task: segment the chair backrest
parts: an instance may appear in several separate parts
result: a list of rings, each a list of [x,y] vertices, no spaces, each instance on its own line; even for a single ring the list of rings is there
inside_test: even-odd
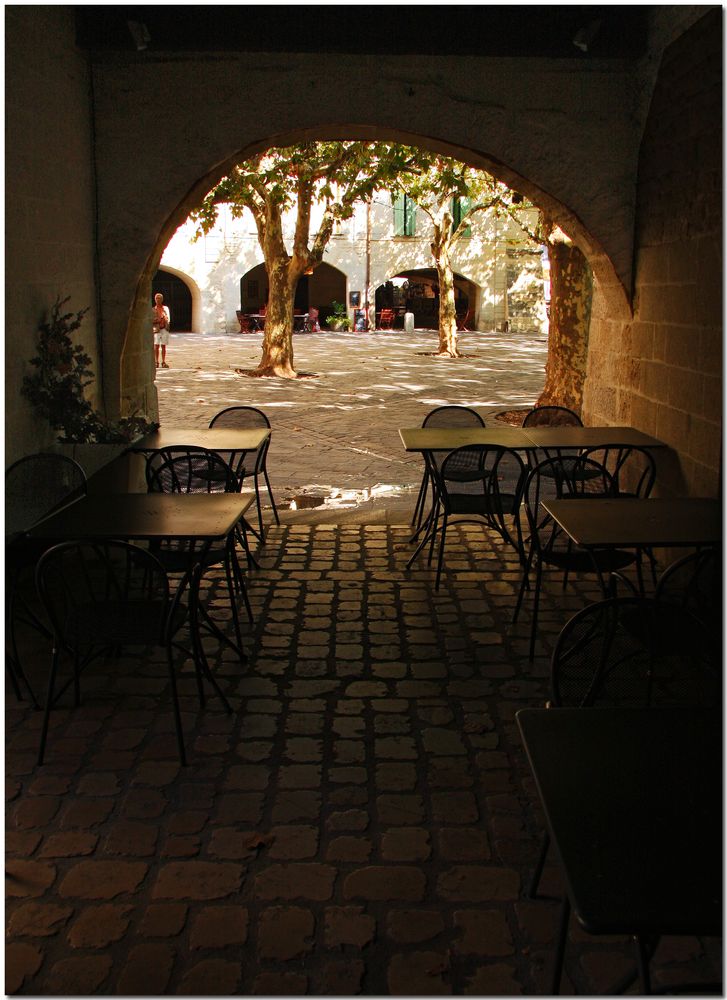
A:
[[[548,458],[540,462],[528,473],[523,489],[523,500],[532,542],[536,549],[552,551],[569,545],[568,537],[541,506],[550,499],[612,497],[617,495],[614,480],[606,468],[593,460],[576,455],[568,455],[557,458]]]
[[[664,570],[657,583],[655,595],[658,599],[685,608],[708,626],[716,631],[721,628],[723,605],[722,601],[723,587],[721,553],[715,548],[709,547],[683,557],[677,560]]]
[[[6,536],[27,530],[39,520],[58,508],[84,494],[87,487],[86,476],[81,466],[70,457],[53,453],[39,453],[24,457],[12,464],[5,472],[5,524]]]
[[[609,470],[613,478],[618,495],[635,497],[644,499],[650,496],[656,477],[656,464],[652,453],[646,449],[634,446],[612,445],[586,447],[580,452],[581,456],[598,462]]]
[[[36,569],[36,581],[38,592],[56,636],[77,648],[102,642],[111,644],[164,642],[172,602],[167,574],[155,556],[146,549],[123,541],[106,541],[100,542],[68,541],[52,547],[40,559]]]
[[[220,410],[210,421],[209,427],[226,428],[252,429],[264,427],[271,428],[270,420],[262,410],[251,406],[237,405]],[[271,442],[272,430],[270,435],[259,449],[249,450],[238,455],[233,452],[228,457],[230,463],[238,477],[252,474],[256,475],[263,470],[266,464],[267,454]]]
[[[527,469],[518,453],[502,447],[482,445],[463,446],[448,454],[442,462],[441,469],[433,468],[433,473],[447,514],[476,514],[485,517],[486,521],[520,551],[520,537],[511,518],[518,516],[523,486]]]
[[[261,427],[271,428],[271,424],[265,413],[258,408],[250,406],[236,405],[224,409],[216,414],[210,422],[209,427],[251,429]]]
[[[453,428],[468,427],[485,427],[485,421],[479,413],[470,407],[459,405],[443,405],[430,411],[423,419],[422,426]]]
[[[663,705],[681,705],[695,707],[715,707],[721,704],[721,684],[719,672],[700,622],[687,611],[651,598],[621,597],[592,603],[573,616],[560,633],[551,659],[551,683],[552,705],[556,707],[592,707],[596,706],[645,707]]]
[[[524,417],[522,427],[535,426],[583,426],[581,418],[573,411],[565,407],[548,405],[534,408]]]
[[[159,449],[148,456],[146,466],[147,488],[149,492],[176,493],[205,493],[238,492],[238,481],[232,469],[218,453],[203,448],[190,446],[176,446],[171,448]]]

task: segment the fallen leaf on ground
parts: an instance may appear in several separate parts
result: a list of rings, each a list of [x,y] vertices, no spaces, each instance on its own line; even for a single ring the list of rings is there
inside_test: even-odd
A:
[[[255,850],[262,847],[268,847],[275,841],[275,835],[271,834],[254,834],[243,841],[243,846],[249,850]]]

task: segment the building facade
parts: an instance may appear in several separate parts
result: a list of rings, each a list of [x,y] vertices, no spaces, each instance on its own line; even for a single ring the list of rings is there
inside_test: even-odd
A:
[[[323,329],[335,302],[345,303],[353,329],[375,328],[382,308],[394,308],[396,326],[403,325],[404,312],[412,311],[416,328],[438,327],[438,282],[430,248],[432,225],[426,213],[389,196],[387,192],[378,192],[370,205],[359,203],[350,219],[339,224],[329,242],[322,265],[299,281],[295,305],[300,313],[317,308]],[[237,312],[257,314],[267,301],[268,283],[255,225],[249,210],[236,219],[227,205],[221,205],[214,230],[197,238],[198,224],[188,219],[175,233],[166,248],[151,292],[161,290],[168,302],[171,296],[173,330],[232,333],[239,329]],[[498,218],[494,212],[478,212],[457,242],[453,255],[457,317],[469,330],[520,329],[547,331],[547,255],[509,218]],[[296,217],[291,211],[283,222],[287,245],[291,246]],[[535,225],[537,212],[530,211],[527,220],[532,229]],[[317,231],[320,212],[312,218],[311,233]]]

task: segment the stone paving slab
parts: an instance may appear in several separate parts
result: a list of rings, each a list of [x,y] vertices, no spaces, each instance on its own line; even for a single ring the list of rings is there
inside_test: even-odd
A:
[[[380,331],[367,334],[320,333],[294,336],[296,368],[315,376],[296,380],[254,379],[237,375],[235,369],[252,370],[260,358],[261,334],[226,336],[207,334],[173,334],[169,351],[170,369],[156,372],[161,422],[206,427],[217,411],[231,405],[254,405],[264,410],[272,423],[273,435],[268,462],[274,493],[286,521],[309,522],[406,523],[414,504],[422,474],[421,457],[404,452],[398,433],[400,426],[419,426],[429,410],[446,403],[473,406],[489,421],[497,411],[533,405],[542,389],[548,341],[540,334],[462,333],[460,344],[465,357],[456,360],[431,357],[437,345],[436,332],[419,330],[408,337],[400,331]],[[286,512],[291,499],[302,494],[327,499],[324,507]]]
[[[522,894],[539,848],[542,818],[517,733],[514,715],[519,708],[544,704],[550,649],[564,620],[594,597],[593,582],[575,578],[564,595],[558,580],[546,586],[536,659],[527,662],[528,619],[509,625],[520,572],[511,552],[492,534],[475,526],[450,529],[442,587],[437,594],[425,562],[405,572],[408,532],[402,525],[285,525],[272,529],[248,582],[256,625],[242,624],[248,660],[242,665],[227,648],[208,645],[213,671],[234,708],[229,716],[214,699],[200,710],[190,659],[181,657],[180,691],[189,767],[178,766],[163,654],[144,652],[93,665],[83,679],[83,705],[54,710],[45,766],[35,767],[40,715],[6,695],[7,993],[31,995],[534,995],[546,992],[557,918],[558,872],[552,859],[542,881],[546,898],[530,902]],[[602,993],[632,966],[629,943],[617,938],[595,939],[573,927],[563,992]],[[663,940],[654,963],[655,984],[718,978],[718,943],[691,938]],[[32,683],[41,691],[50,651],[29,634],[22,649]],[[224,620],[224,589],[220,577],[211,574],[204,585],[209,607]]]

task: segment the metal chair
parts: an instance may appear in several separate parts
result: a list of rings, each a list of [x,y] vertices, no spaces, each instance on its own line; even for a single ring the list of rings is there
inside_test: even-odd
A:
[[[485,421],[479,413],[470,407],[458,405],[443,405],[432,410],[425,416],[422,422],[422,427],[438,427],[449,428],[472,427],[485,427]],[[433,483],[425,455],[425,467],[411,523],[418,532],[421,527],[428,490]],[[432,452],[429,459],[440,467],[448,452]]]
[[[227,459],[237,478],[240,490],[246,478],[252,477],[255,490],[259,529],[259,538],[262,543],[265,539],[260,484],[260,477],[264,481],[271,504],[275,521],[279,525],[280,521],[267,470],[267,456],[270,445],[270,436],[258,450],[239,453],[230,453]],[[270,421],[264,412],[253,406],[231,406],[217,413],[210,422],[209,427],[246,429],[266,427],[271,428]]]
[[[722,703],[722,688],[719,663],[705,638],[702,624],[686,609],[651,598],[626,597],[608,599],[590,605],[573,616],[561,631],[551,658],[551,708],[587,708],[605,706],[624,708],[670,706],[714,708]],[[558,993],[563,963],[570,910],[569,900],[564,897],[553,977],[552,993]],[[526,894],[535,899],[550,843],[549,834],[544,833],[540,854]],[[648,976],[649,942],[637,938],[637,962],[643,973]]]
[[[522,427],[553,426],[583,426],[581,418],[571,409],[560,406],[547,405],[532,408],[525,416],[522,423]]]
[[[147,550],[126,542],[112,541],[98,543],[70,541],[52,547],[41,558],[36,571],[37,590],[51,624],[53,644],[47,696],[39,746],[38,765],[44,761],[50,712],[60,696],[73,684],[76,708],[80,703],[80,678],[82,670],[98,655],[130,645],[165,646],[180,763],[186,762],[173,658],[174,638],[187,619],[187,610],[180,602],[180,592],[172,599],[166,572],[160,562]],[[60,658],[63,651],[71,655],[74,674],[57,693],[56,682]]]
[[[436,536],[440,535],[435,585],[437,591],[440,584],[447,528],[451,517],[460,516],[465,523],[483,519],[487,527],[494,530],[524,558],[519,512],[523,484],[526,470],[523,461],[516,452],[496,446],[472,445],[457,449],[446,456],[440,469],[432,462],[431,473],[435,483],[435,498],[430,527],[407,564],[408,569],[428,542],[430,546],[428,564],[432,562]]]
[[[393,309],[382,309],[379,315],[379,319],[378,328],[382,330],[389,330],[393,328],[395,317],[395,313]]]
[[[513,625],[517,620],[526,588],[530,590],[530,575],[534,565],[536,575],[534,584],[529,658],[534,659],[534,653],[543,570],[547,567],[557,569],[564,573],[563,587],[567,585],[568,572],[595,573],[604,597],[608,596],[608,575],[636,562],[640,573],[637,554],[632,551],[610,549],[590,552],[575,547],[557,523],[542,507],[548,499],[603,497],[616,497],[616,486],[608,470],[594,461],[576,456],[563,456],[559,458],[548,458],[537,464],[528,474],[523,491],[523,500],[529,532],[529,550],[524,562],[521,584],[513,616]]]
[[[22,701],[21,683],[27,692],[33,705],[37,708],[37,701],[22,667],[18,648],[17,625],[21,620],[49,638],[51,633],[35,612],[31,603],[23,597],[23,587],[44,551],[49,547],[47,543],[27,538],[25,534],[34,524],[57,509],[85,494],[87,486],[86,476],[81,466],[68,456],[52,453],[37,453],[22,458],[11,465],[5,472],[6,602],[7,644],[6,649],[6,669],[16,696]]]
[[[146,479],[148,492],[179,493],[237,493],[238,481],[230,466],[216,453],[200,447],[180,446],[156,451],[147,456]],[[205,553],[202,564],[203,571],[220,564],[224,567],[236,639],[234,644],[219,628],[203,607],[199,609],[213,633],[244,658],[235,593],[242,595],[248,618],[252,622],[252,611],[236,552],[236,532],[232,532],[221,546],[211,546]],[[191,575],[198,558],[191,546],[170,541],[154,551],[169,573],[182,574],[182,585],[191,581]]]

